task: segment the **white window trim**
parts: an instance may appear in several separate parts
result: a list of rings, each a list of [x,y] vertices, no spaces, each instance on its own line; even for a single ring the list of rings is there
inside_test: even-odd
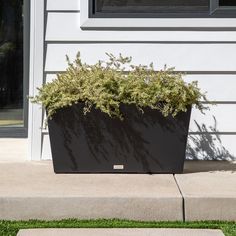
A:
[[[158,29],[173,28],[177,30],[186,28],[199,28],[203,29],[214,28],[222,29],[236,28],[236,18],[89,18],[89,0],[80,0],[81,7],[80,5],[81,13],[81,25],[80,25],[82,29],[117,29],[121,28],[146,29]],[[216,0],[216,4],[212,4],[211,11],[214,11],[218,0]]]
[[[29,78],[29,96],[34,96],[38,93],[37,88],[42,86],[43,82],[43,73],[44,51],[44,1],[35,0],[31,0],[30,5],[31,3],[30,10],[30,66],[29,71],[30,69]],[[29,107],[28,130],[28,160],[41,161],[42,139],[42,131],[41,129],[43,120],[42,109],[40,105],[29,102]]]

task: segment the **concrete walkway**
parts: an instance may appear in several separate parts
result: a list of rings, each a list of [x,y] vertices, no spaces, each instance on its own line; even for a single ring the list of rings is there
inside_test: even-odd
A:
[[[221,230],[199,229],[30,229],[28,230],[20,230],[17,236],[224,236],[224,235]]]
[[[236,163],[218,162],[206,162],[202,161],[193,163],[189,162],[186,163],[186,167],[185,174],[175,176],[177,182],[180,188],[184,201],[185,215],[185,219],[193,221],[196,220],[232,220],[236,221]]]
[[[50,220],[68,218],[92,219],[103,218],[113,218],[143,220],[170,221],[181,220],[232,220],[236,221],[236,164],[224,162],[186,162],[185,173],[181,175],[137,175],[97,174],[57,175],[53,173],[52,163],[48,161],[46,162],[22,162],[14,163],[0,162],[0,219],[20,220],[35,219],[45,219]]]
[[[14,162],[24,162],[28,159],[27,158],[28,139],[24,138],[0,138],[0,163],[5,162],[11,163]]]

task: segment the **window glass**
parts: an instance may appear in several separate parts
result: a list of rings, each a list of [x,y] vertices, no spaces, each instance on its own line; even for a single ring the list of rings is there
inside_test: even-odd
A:
[[[0,0],[0,72],[0,127],[16,127],[23,126],[23,21],[22,12],[23,0]]]
[[[208,11],[209,9],[209,0],[97,0],[96,3],[96,11],[98,12],[111,13],[143,13],[168,12],[178,13],[181,12],[191,12]]]
[[[236,0],[220,0],[219,3],[220,6],[236,6]]]

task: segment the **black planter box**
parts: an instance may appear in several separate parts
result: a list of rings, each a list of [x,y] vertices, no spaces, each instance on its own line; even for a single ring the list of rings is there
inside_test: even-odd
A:
[[[54,169],[55,173],[182,173],[185,157],[186,145],[191,111],[190,107],[187,112],[180,113],[174,118],[171,116],[167,117],[163,117],[159,111],[146,108],[143,115],[134,105],[125,105],[121,106],[121,110],[124,115],[125,119],[122,121],[116,118],[110,118],[107,114],[103,113],[99,110],[95,109],[85,115],[83,113],[83,104],[79,103],[70,107],[59,110],[48,123],[52,153]]]

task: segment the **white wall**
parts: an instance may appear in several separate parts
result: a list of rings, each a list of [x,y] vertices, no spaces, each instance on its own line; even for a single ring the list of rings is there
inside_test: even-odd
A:
[[[191,120],[189,140],[188,142],[189,146],[187,153],[189,158],[212,159],[236,159],[236,125],[235,121],[236,115],[236,31],[229,30],[219,31],[215,30],[209,31],[204,30],[192,31],[160,31],[154,30],[150,31],[94,30],[81,30],[80,25],[80,6],[78,0],[47,0],[45,16],[46,23],[45,48],[45,65],[44,69],[45,77],[45,81],[49,81],[55,77],[55,73],[64,71],[66,67],[65,54],[73,59],[79,50],[83,60],[89,63],[93,63],[100,59],[105,59],[105,52],[110,52],[116,54],[121,53],[128,56],[132,56],[135,63],[147,63],[154,62],[156,69],[160,69],[166,64],[171,67],[174,66],[179,71],[183,71],[187,72],[185,79],[187,81],[199,80],[199,84],[203,91],[207,91],[209,100],[217,102],[217,106],[210,105],[210,111],[207,111],[205,116],[193,109]],[[51,159],[49,139],[47,130],[42,130],[42,142],[41,151],[43,159]]]

